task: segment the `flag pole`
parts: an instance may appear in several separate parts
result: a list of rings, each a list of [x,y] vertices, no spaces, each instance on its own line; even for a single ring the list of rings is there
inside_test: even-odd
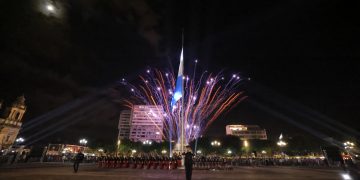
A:
[[[181,112],[180,112],[182,117],[181,118],[181,131],[182,129],[181,136],[181,153],[185,152],[184,151],[184,135],[185,131],[184,126],[184,85],[182,80],[181,89],[182,87],[181,93],[182,91],[181,106]],[[182,29],[182,52],[183,54],[184,40],[184,29]],[[183,57],[184,59],[184,56]],[[183,62],[183,59],[182,60]]]
[[[181,97],[181,102],[178,103],[180,108],[178,112],[178,118],[179,116],[177,123],[178,124],[177,129],[178,137],[178,141],[176,145],[176,152],[178,152],[181,154],[185,152],[185,134],[186,136],[185,127],[185,117],[184,112],[185,114],[184,101],[184,82],[183,84],[184,79],[183,68],[184,70],[183,63],[183,54],[184,48],[183,50],[184,42],[184,36],[182,32],[182,43],[180,59],[180,63],[179,70],[174,93],[171,104],[173,106],[172,109]],[[182,165],[184,164],[182,159]]]
[[[181,144],[181,154],[185,152],[184,148],[185,134],[185,129],[184,122],[185,124],[184,113],[184,84],[182,80],[181,89],[182,96],[181,101],[181,112],[180,112],[182,117],[181,118]],[[184,29],[182,29],[182,62],[181,62],[183,66],[184,60],[184,55],[183,57],[184,47]],[[181,168],[184,168],[185,162],[185,156],[182,156],[181,163]],[[183,77],[181,78],[184,78],[185,77],[183,72],[182,72]]]

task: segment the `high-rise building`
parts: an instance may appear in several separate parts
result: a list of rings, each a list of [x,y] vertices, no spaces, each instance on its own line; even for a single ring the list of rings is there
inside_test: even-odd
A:
[[[5,110],[3,118],[0,118],[0,149],[4,149],[8,148],[13,145],[19,132],[22,125],[22,121],[24,114],[26,111],[25,99],[24,96],[20,96],[14,101],[12,105]]]
[[[265,129],[261,129],[258,125],[227,125],[226,128],[226,135],[231,135],[240,137],[240,139],[245,140],[256,139],[263,140],[267,140],[267,134]]]
[[[118,128],[119,132],[118,135],[118,139],[129,139],[130,131],[131,113],[131,111],[129,110],[123,110],[122,112],[121,110],[119,121]]]
[[[144,142],[148,140],[148,141],[152,141],[161,142],[162,140],[163,134],[164,112],[161,106],[151,105],[134,105],[132,111],[131,115],[131,119],[130,134],[129,139],[133,141],[139,141]]]

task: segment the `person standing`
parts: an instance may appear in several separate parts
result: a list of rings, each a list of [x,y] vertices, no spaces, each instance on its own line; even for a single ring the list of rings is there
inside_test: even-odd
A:
[[[77,173],[79,166],[79,164],[83,161],[84,157],[84,155],[80,150],[76,155],[74,161],[74,166],[73,164],[74,172]]]
[[[187,152],[183,153],[183,154],[185,157],[185,166],[186,180],[191,180],[193,164],[193,156],[194,156],[191,150],[191,148],[189,145],[187,146],[186,147]]]

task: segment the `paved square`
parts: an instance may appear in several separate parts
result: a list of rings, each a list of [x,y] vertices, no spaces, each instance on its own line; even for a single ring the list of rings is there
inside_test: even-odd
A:
[[[0,179],[13,180],[22,179],[26,180],[33,179],[46,179],[63,180],[82,179],[91,180],[99,179],[101,180],[124,179],[185,179],[184,170],[157,170],[149,169],[151,170],[127,169],[111,169],[99,168],[94,165],[85,165],[81,166],[79,172],[75,174],[72,170],[72,166],[68,165],[55,167],[51,166],[21,167],[13,168],[0,168]],[[193,170],[193,179],[248,179],[252,180],[254,179],[267,180],[271,179],[276,180],[288,179],[301,180],[316,180],[320,179],[329,180],[337,180],[342,179],[341,176],[342,171],[331,169],[315,169],[307,168],[285,167],[240,167],[230,171],[220,170],[213,171],[211,170]]]

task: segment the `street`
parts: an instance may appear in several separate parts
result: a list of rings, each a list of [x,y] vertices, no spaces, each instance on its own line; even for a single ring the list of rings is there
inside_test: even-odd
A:
[[[160,170],[118,169],[113,169],[99,168],[94,165],[81,165],[78,173],[73,173],[71,164],[55,166],[57,165],[48,166],[50,165],[38,165],[27,167],[26,166],[20,167],[4,167],[0,168],[0,179],[15,179],[54,179],[58,180],[63,179],[69,180],[76,179],[85,179],[89,180],[96,179],[106,180],[115,179],[185,179],[184,170]],[[285,167],[239,167],[232,170],[193,170],[193,179],[268,179],[280,180],[282,179],[309,180],[322,179],[331,180],[335,180],[342,179],[341,175],[342,171],[334,169],[315,169],[307,168]]]

